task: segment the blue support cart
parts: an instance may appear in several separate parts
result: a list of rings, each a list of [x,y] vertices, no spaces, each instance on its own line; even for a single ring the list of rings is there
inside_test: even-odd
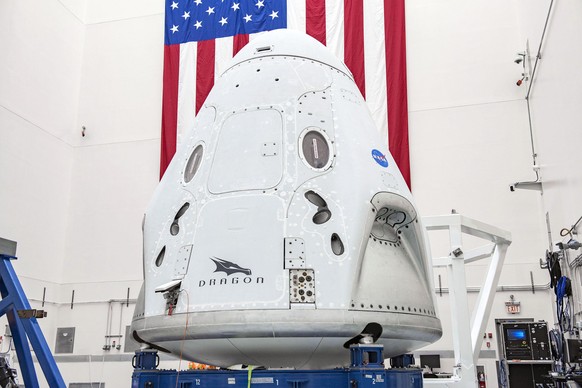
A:
[[[298,388],[422,388],[422,374],[420,368],[406,368],[384,369],[383,349],[382,345],[363,345],[357,344],[350,347],[351,359],[351,364],[348,368],[328,370],[255,370],[243,371],[221,370],[201,370],[190,371],[162,370],[157,369],[159,359],[155,350],[137,351],[133,363],[132,388],[147,388],[168,387],[191,388],[201,387],[224,388],[269,388],[273,387]]]
[[[58,388],[66,386],[50,350],[39,326],[37,319],[46,316],[45,311],[32,309],[10,261],[16,259],[14,255],[0,254],[0,293],[2,297],[0,304],[0,316],[6,315],[9,323],[24,383],[27,388],[38,388],[39,384],[34,367],[30,346],[34,351],[49,386]]]

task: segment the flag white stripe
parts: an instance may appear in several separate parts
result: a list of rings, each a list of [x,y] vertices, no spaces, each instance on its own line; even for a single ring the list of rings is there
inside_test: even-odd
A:
[[[259,32],[257,33],[249,34],[249,42],[253,40],[257,37],[260,36],[260,35],[266,33],[264,32]]]
[[[289,29],[301,31],[305,33],[306,31],[306,5],[305,0],[287,0],[287,28]]]
[[[233,56],[233,37],[223,37],[215,40],[215,83],[220,76],[227,68]]]
[[[197,42],[188,42],[180,45],[180,60],[179,75],[178,98],[177,127],[177,146],[180,145],[183,137],[194,125],[195,118],[196,78],[196,68],[197,46]]]
[[[364,1],[363,7],[364,17],[364,47],[365,69],[365,79],[366,101],[379,132],[387,138],[387,105],[386,82],[386,65],[384,35],[384,23],[383,2],[378,2]]]
[[[326,0],[326,45],[340,60],[344,61],[344,2],[336,0]]]

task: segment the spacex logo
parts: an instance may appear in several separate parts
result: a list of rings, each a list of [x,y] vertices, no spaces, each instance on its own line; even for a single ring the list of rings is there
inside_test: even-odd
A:
[[[381,166],[384,167],[388,167],[388,162],[386,157],[383,153],[376,149],[373,149],[372,152],[372,156],[375,161]]]
[[[212,278],[212,279],[199,280],[199,288],[210,286],[230,285],[247,284],[264,284],[264,277],[251,276],[252,272],[249,268],[244,268],[235,263],[215,257],[211,257],[210,260],[212,260],[216,266],[214,273],[223,273],[223,277],[219,279]],[[247,276],[242,277],[238,276],[230,276],[234,274],[242,274]]]
[[[210,259],[216,264],[216,268],[214,272],[224,272],[227,276],[236,273],[243,273],[247,275],[251,275],[252,273],[250,269],[243,268],[236,264],[216,257]]]

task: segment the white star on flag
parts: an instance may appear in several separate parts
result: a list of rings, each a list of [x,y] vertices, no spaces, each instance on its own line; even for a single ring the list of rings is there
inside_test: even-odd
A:
[[[178,3],[174,2],[172,2],[171,6],[172,10],[178,8]]]
[[[223,27],[226,23],[227,25],[227,18],[224,17],[223,16],[219,22]]]
[[[202,2],[201,0],[200,0],[195,0],[194,2],[197,6],[203,3]]]
[[[256,4],[256,6],[260,9],[262,7],[264,7],[264,0],[258,0]]]
[[[195,21],[197,22],[193,25],[197,28],[195,29],[198,29],[202,27],[202,22],[200,21]]]
[[[186,10],[182,16],[186,21],[190,16],[190,12],[186,12]]]
[[[209,13],[207,14],[209,15],[215,13],[214,10],[215,7],[209,7],[205,12]]]
[[[271,14],[268,16],[272,17],[273,20],[278,17],[278,11],[274,11],[274,9]]]
[[[247,22],[247,23],[251,21],[252,20],[252,16],[248,14],[247,13],[245,17],[244,15],[245,22]]]
[[[177,25],[173,25],[171,29],[172,33],[178,32],[178,27]]]
[[[234,11],[238,10],[240,8],[239,5],[241,3],[233,3],[233,6],[231,7],[233,10]]]

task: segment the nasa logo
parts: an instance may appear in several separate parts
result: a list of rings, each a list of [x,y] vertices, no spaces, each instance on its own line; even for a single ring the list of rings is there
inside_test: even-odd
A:
[[[386,157],[383,153],[376,149],[373,149],[372,152],[372,156],[377,163],[381,166],[384,167],[388,167],[388,162]]]
[[[252,277],[252,272],[249,268],[244,268],[232,262],[215,257],[209,258],[215,263],[216,267],[213,273],[222,272],[226,275],[219,279],[207,279],[199,281],[199,288],[207,286],[225,285],[229,284],[233,285],[242,284],[264,284],[264,277]],[[247,275],[241,278],[236,276],[230,277],[230,275],[240,273]]]

